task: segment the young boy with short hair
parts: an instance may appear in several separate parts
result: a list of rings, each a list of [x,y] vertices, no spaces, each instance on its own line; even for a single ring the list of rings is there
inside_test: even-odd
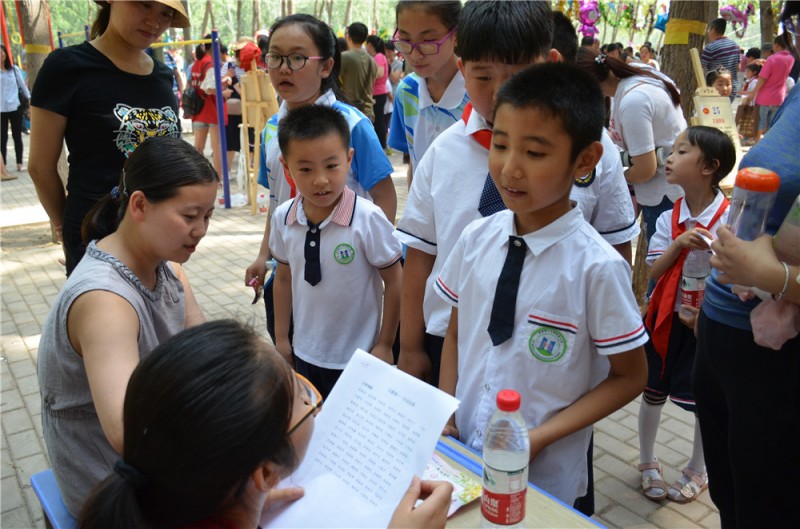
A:
[[[450,315],[450,307],[435,294],[433,285],[442,266],[463,229],[472,221],[505,208],[488,175],[488,156],[493,100],[496,92],[507,79],[530,64],[558,59],[558,52],[550,48],[553,35],[552,11],[548,2],[532,1],[499,2],[470,0],[464,5],[457,28],[458,66],[463,75],[471,103],[466,106],[462,117],[434,140],[416,167],[403,218],[399,221],[395,235],[408,246],[404,268],[403,292],[401,304],[400,352],[398,367],[413,375],[437,384],[441,351]]]
[[[438,295],[453,307],[442,354],[440,387],[462,400],[449,429],[469,446],[480,451],[498,390],[513,387],[522,394],[521,411],[530,429],[531,453],[529,480],[569,505],[585,492],[587,483],[586,455],[592,424],[628,403],[644,389],[647,369],[642,345],[648,340],[631,287],[630,266],[585,220],[568,198],[575,179],[593,169],[602,153],[603,104],[599,85],[573,65],[545,64],[532,67],[514,76],[499,92],[493,120],[493,135],[489,158],[490,175],[508,210],[471,223],[462,233],[435,282]]]
[[[356,348],[361,348],[390,363],[399,317],[401,270],[400,265],[401,245],[392,235],[393,226],[377,206],[357,196],[346,185],[353,149],[349,147],[349,125],[338,110],[322,105],[308,105],[289,112],[282,121],[278,134],[282,165],[297,185],[298,197],[280,205],[273,214],[270,237],[270,251],[279,264],[274,282],[276,348],[326,396],[330,391]],[[289,323],[292,316],[294,321],[293,343],[289,339]]]

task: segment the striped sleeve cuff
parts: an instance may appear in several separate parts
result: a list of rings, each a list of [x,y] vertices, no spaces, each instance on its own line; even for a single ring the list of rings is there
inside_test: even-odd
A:
[[[604,354],[612,354],[627,351],[641,345],[647,342],[648,336],[643,323],[633,331],[617,336],[606,338],[593,338],[594,345]]]
[[[438,295],[445,301],[449,304],[455,307],[458,307],[458,295],[454,292],[442,281],[441,277],[437,277],[435,288]]]

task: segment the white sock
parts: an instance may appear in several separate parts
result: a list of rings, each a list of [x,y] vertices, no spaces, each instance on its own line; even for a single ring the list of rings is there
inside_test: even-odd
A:
[[[655,461],[654,446],[659,424],[663,405],[653,405],[648,403],[642,398],[638,419],[640,450],[640,463],[644,464]]]
[[[654,452],[654,445],[656,436],[660,422],[661,412],[664,405],[653,405],[648,403],[643,399],[641,402],[638,419],[640,448],[640,463],[644,464],[657,461]],[[663,479],[657,468],[642,471],[643,477],[648,477],[654,480],[659,480]],[[658,487],[654,487],[649,491],[649,495],[658,496],[664,493],[664,489]]]
[[[704,454],[698,417],[695,414],[695,427],[694,432],[693,453],[687,465],[688,469],[699,474],[705,474],[706,471]]]

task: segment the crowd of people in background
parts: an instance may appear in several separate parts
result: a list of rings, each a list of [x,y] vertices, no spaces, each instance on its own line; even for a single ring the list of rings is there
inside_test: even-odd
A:
[[[701,60],[707,86],[735,105],[742,143],[751,148],[740,164],[776,170],[782,182],[763,237],[743,242],[726,227],[729,203],[719,182],[736,167],[735,140],[714,128],[688,125],[678,88],[652,41],[636,46],[578,37],[572,22],[545,2],[398,1],[393,34],[379,35],[362,22],[351,22],[342,34],[308,13],[280,17],[268,30],[221,47],[218,65],[207,42],[184,58],[177,48],[164,49],[162,64],[149,49],[168,28],[190,25],[181,1],[148,2],[101,2],[90,40],[49,54],[29,92],[24,75],[1,45],[3,181],[14,179],[6,155],[10,125],[18,172],[23,171],[23,117],[30,112],[29,176],[64,250],[67,280],[43,328],[38,361],[45,441],[67,508],[86,527],[107,527],[124,511],[128,526],[256,528],[265,499],[297,499],[303,491],[273,488],[302,461],[320,404],[331,391],[357,347],[457,397],[463,403],[444,430],[479,452],[496,391],[510,385],[521,392],[532,441],[529,480],[586,515],[594,514],[592,425],[642,394],[638,421],[642,494],[651,501],[693,502],[708,489],[725,527],[800,524],[791,488],[800,459],[793,447],[800,358],[798,333],[769,350],[756,339],[751,318],[758,302],[737,298],[729,284],[758,287],[793,310],[800,310],[800,263],[774,253],[771,238],[800,193],[800,165],[795,154],[800,122],[800,57],[795,46],[799,2],[787,2],[778,36],[746,52],[728,35],[724,18],[709,20]],[[242,263],[244,285],[263,295],[269,344],[234,321],[206,323],[181,265],[190,259],[209,228],[224,163],[258,142],[261,154],[253,169],[269,196],[269,213],[252,263]],[[669,484],[654,447],[664,403],[669,399],[694,416],[694,439],[686,468]],[[444,526],[451,488],[415,480],[393,514],[392,526]],[[263,130],[242,131],[242,78],[256,69],[267,73],[280,105]],[[694,251],[713,266],[702,306],[681,304],[680,273]],[[224,468],[177,457],[186,432],[221,451],[238,452]],[[646,234],[637,250],[651,271],[642,307],[631,287],[632,247],[642,227]],[[408,202],[400,212],[389,157],[397,151],[407,165]],[[237,394],[240,416],[203,404]],[[190,116],[193,146],[181,138],[191,97],[200,102]],[[211,435],[202,421],[229,421],[226,436]],[[66,185],[57,170],[64,143],[70,153]],[[175,375],[173,384],[157,393],[165,369]],[[768,472],[772,487],[753,487]],[[200,391],[206,376],[214,391]],[[210,136],[211,162],[203,155]],[[268,392],[252,389],[271,380]]]

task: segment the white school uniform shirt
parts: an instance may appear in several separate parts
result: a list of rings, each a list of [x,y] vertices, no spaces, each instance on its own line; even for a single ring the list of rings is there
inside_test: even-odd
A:
[[[610,245],[617,245],[630,241],[638,237],[640,229],[636,219],[619,152],[619,151],[604,128],[601,139],[603,154],[594,171],[585,177],[576,179],[570,194],[570,199],[578,203],[585,220],[591,224]]]
[[[667,250],[674,240],[672,236],[672,220],[673,208],[662,213],[658,218],[656,224],[656,231],[651,239],[647,252],[646,262],[650,267]],[[725,197],[722,192],[717,191],[714,200],[698,217],[692,217],[691,213],[685,199],[680,202],[679,223],[685,223],[686,232],[693,229],[698,223],[707,227],[719,209]],[[709,232],[716,238],[717,227],[727,223],[729,209],[726,210],[713,226],[709,227]],[[681,308],[681,300],[679,295],[675,305],[675,312]]]
[[[512,338],[497,347],[493,346],[487,330],[497,283],[507,254],[510,235],[515,235],[513,212],[505,211],[472,223],[464,230],[435,283],[437,292],[448,304],[458,308],[458,379],[455,397],[462,401],[455,415],[461,441],[480,452],[499,389],[512,388],[522,394],[521,411],[529,428],[538,426],[577,400],[607,377],[609,369],[608,355],[628,351],[647,342],[647,336],[631,286],[631,271],[624,259],[587,224],[578,210],[574,209],[536,232],[522,236],[528,247],[521,275]],[[585,456],[592,428],[588,426],[550,445],[530,464],[529,480],[569,505],[586,492],[587,473]]]
[[[461,118],[435,139],[416,169],[402,219],[398,223],[395,236],[408,246],[426,253],[436,256],[431,275],[427,279],[423,303],[423,310],[427,333],[444,337],[450,318],[450,307],[434,293],[433,286],[441,268],[464,228],[471,222],[482,217],[478,210],[479,202],[488,173],[488,151],[469,135],[478,130],[491,129],[485,119],[473,110],[466,124]]]
[[[438,102],[434,102],[427,89],[426,81],[415,73],[408,74],[399,84],[395,94],[394,106],[388,139],[388,145],[410,155],[415,176],[417,166],[435,139],[455,122],[460,120],[464,108],[469,101],[463,75],[458,70]]]
[[[280,205],[273,215],[270,237],[270,248],[275,260],[292,268],[292,304],[295,330],[293,340],[294,353],[304,361],[328,369],[343,369],[357,347],[369,351],[375,344],[379,335],[382,312],[383,284],[379,270],[393,266],[401,257],[401,245],[392,235],[393,227],[379,208],[367,200],[357,197],[351,189],[345,188],[341,200],[329,217],[320,224],[320,259],[322,280],[314,287],[304,280],[305,258],[305,241],[308,225],[301,196]]]
[[[652,151],[658,147],[662,147],[671,152],[675,139],[687,126],[680,107],[673,104],[668,93],[660,80],[638,75],[620,80],[614,98],[610,121],[609,131],[613,142],[626,151],[633,157]],[[653,206],[660,204],[665,196],[674,201],[684,194],[680,186],[666,182],[665,170],[662,166],[657,168],[656,174],[650,181],[640,184],[633,184],[637,200],[640,205]]]

